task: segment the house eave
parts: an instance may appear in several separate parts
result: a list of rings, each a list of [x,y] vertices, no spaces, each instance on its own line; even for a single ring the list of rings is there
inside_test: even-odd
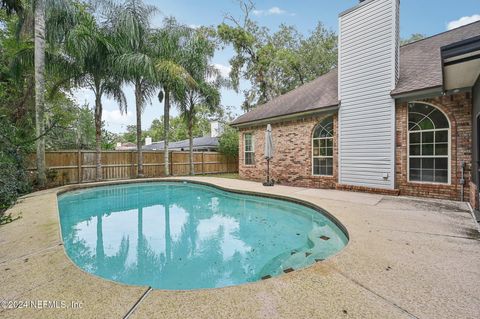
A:
[[[439,85],[441,86],[437,86],[428,88],[424,88],[416,90],[406,92],[396,93],[391,93],[392,98],[396,100],[404,101],[405,100],[409,100],[413,98],[426,98],[438,96],[443,94],[443,86]]]
[[[265,118],[257,120],[250,121],[237,123],[232,123],[230,126],[237,128],[256,126],[286,121],[308,116],[312,116],[323,113],[337,111],[339,107],[339,104],[329,106],[315,109],[307,111],[299,112],[277,116]]]

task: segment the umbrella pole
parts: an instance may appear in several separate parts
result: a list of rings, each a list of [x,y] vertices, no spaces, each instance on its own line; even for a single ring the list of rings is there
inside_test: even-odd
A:
[[[269,169],[269,165],[270,159],[267,159],[267,184],[270,185]]]

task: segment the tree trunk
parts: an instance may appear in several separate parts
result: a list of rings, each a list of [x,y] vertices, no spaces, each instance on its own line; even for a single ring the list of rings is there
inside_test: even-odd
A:
[[[193,116],[194,115],[190,114],[188,116],[188,125],[189,145],[189,159],[190,171],[190,175],[194,175],[194,170],[193,151]]]
[[[105,254],[104,250],[103,233],[103,217],[102,213],[97,213],[97,222],[96,229],[97,233],[96,250],[96,260],[100,274],[103,274],[105,269]]]
[[[141,89],[142,91],[141,83],[137,80],[135,86],[136,111],[136,115],[137,147],[137,178],[144,178],[143,165],[142,140],[142,128],[141,124],[142,106],[142,94]]]
[[[169,122],[170,100],[170,93],[167,88],[166,90],[165,88],[164,107],[164,168],[165,176],[169,176],[170,175],[169,166],[169,150],[168,146],[169,142]]]
[[[102,180],[103,176],[102,177],[101,156],[101,150],[102,118],[102,106],[100,88],[97,86],[95,94],[95,118],[96,140],[96,151],[95,155],[96,169],[96,181]]]
[[[35,76],[35,109],[36,131],[36,154],[37,180],[38,186],[43,187],[46,183],[45,144],[45,124],[44,120],[45,104],[45,4],[44,0],[37,0],[35,7],[35,16],[34,37],[35,45],[34,54]]]

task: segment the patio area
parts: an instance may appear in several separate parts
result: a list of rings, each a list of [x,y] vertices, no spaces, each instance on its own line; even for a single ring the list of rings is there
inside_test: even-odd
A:
[[[4,302],[0,308],[0,318],[102,318],[106,317],[127,318],[373,318],[480,318],[480,234],[466,203],[446,201],[282,186],[264,187],[259,183],[240,180],[212,177],[187,177],[181,179],[213,184],[221,188],[300,199],[320,206],[338,219],[348,229],[350,240],[348,246],[338,254],[313,266],[266,280],[234,287],[192,291],[166,291],[121,285],[87,274],[71,262],[65,254],[60,236],[56,195],[60,191],[90,186],[88,184],[72,185],[26,195],[10,211],[15,216],[21,214],[22,218],[0,228],[0,300],[13,301],[56,301],[65,303],[65,307],[6,309]],[[124,182],[139,182],[165,179],[129,180]],[[101,184],[113,184],[119,182],[106,182]]]

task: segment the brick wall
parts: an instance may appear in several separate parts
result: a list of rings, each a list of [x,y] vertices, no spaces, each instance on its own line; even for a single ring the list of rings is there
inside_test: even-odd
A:
[[[274,157],[270,164],[270,174],[273,179],[280,184],[305,187],[318,188],[335,188],[337,180],[337,114],[334,115],[333,172],[333,176],[312,176],[312,136],[315,126],[329,115],[310,117],[281,122],[272,124],[272,133],[275,150]],[[239,171],[240,177],[251,180],[262,181],[266,180],[266,161],[263,157],[264,151],[264,138],[266,125],[240,129],[240,138]],[[255,144],[255,165],[244,165],[243,142],[243,135],[248,132],[253,133]]]
[[[435,98],[420,100],[436,106],[444,112],[449,118],[451,125],[451,185],[408,182],[407,160],[408,160],[407,148],[408,118],[408,104],[405,102],[396,104],[396,186],[399,190],[401,195],[426,197],[457,200],[461,200],[461,163],[466,162],[465,173],[465,184],[464,195],[465,201],[469,200],[470,194],[471,158],[471,133],[472,127],[471,118],[472,102],[470,93],[460,93],[455,95],[445,96],[441,96]]]
[[[332,177],[318,176],[312,176],[312,144],[311,140],[314,128],[326,115],[286,121],[272,124],[272,131],[275,147],[274,159],[271,163],[270,173],[273,179],[281,184],[304,187],[340,189],[369,192],[457,200],[461,200],[461,163],[465,162],[465,173],[464,200],[468,202],[473,193],[470,189],[471,161],[472,100],[470,93],[460,93],[452,95],[420,100],[434,105],[443,111],[449,118],[451,125],[451,185],[441,184],[408,182],[407,160],[408,106],[407,102],[397,103],[396,108],[396,185],[394,191],[337,185],[338,167],[338,154],[337,131],[338,123],[336,113],[334,117],[334,173]],[[240,159],[239,169],[240,177],[251,180],[262,181],[266,180],[266,161],[263,157],[265,125],[259,127],[241,128],[240,133]],[[243,142],[243,135],[246,131],[254,134],[255,146],[255,165],[248,166],[244,165]]]

